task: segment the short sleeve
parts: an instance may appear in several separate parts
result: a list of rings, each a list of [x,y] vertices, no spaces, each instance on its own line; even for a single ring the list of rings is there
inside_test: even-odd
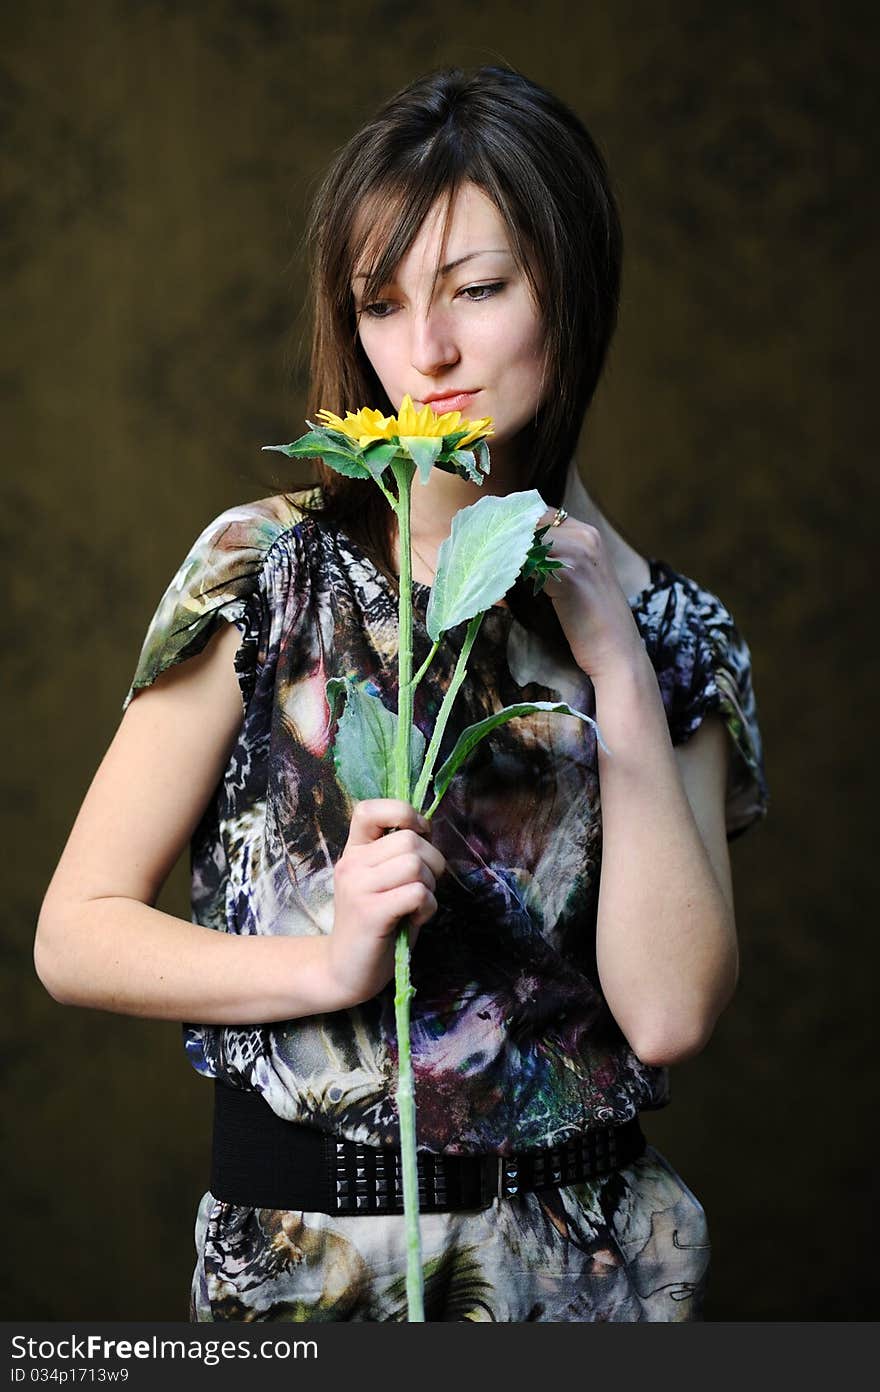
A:
[[[273,546],[303,516],[286,494],[231,508],[218,516],[198,536],[164,594],[149,625],[134,675],[121,709],[126,710],[137,691],[150,686],[163,671],[202,651],[221,622],[236,624],[243,637],[234,659],[245,708],[253,694],[261,635],[266,621],[264,573],[266,561]]]
[[[724,723],[732,743],[726,800],[726,821],[728,841],[734,839],[768,812],[769,796],[753,681],[751,652],[728,609],[718,597],[687,578],[673,573],[674,581],[656,595],[657,604],[652,605],[646,643],[656,669],[674,746],[686,742],[709,715],[717,714]]]

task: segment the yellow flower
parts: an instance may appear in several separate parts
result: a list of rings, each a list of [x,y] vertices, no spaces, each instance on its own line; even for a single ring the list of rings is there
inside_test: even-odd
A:
[[[493,434],[492,419],[487,417],[472,421],[463,420],[459,411],[436,414],[427,403],[420,411],[416,411],[411,397],[408,393],[403,399],[398,416],[384,416],[376,409],[363,407],[357,413],[347,412],[344,420],[334,412],[324,409],[318,411],[317,418],[322,426],[342,433],[359,444],[361,449],[378,440],[390,440],[396,436],[437,438],[452,434],[463,428],[469,430],[456,447],[462,450],[477,440]]]
[[[465,421],[461,424],[471,426],[469,433],[461,439],[457,446],[458,449],[466,449],[468,445],[481,438],[486,438],[494,433],[492,418],[482,418],[472,421]]]
[[[409,436],[440,437],[451,434],[463,427],[470,427],[468,435],[459,442],[457,448],[462,449],[477,439],[493,434],[491,418],[485,418],[475,421],[462,420],[461,413],[457,411],[440,414],[435,414],[427,403],[418,413],[415,409],[411,396],[407,394],[403,399],[397,418],[400,436]]]
[[[379,410],[371,408],[363,408],[356,413],[347,412],[345,421],[331,411],[324,409],[317,412],[318,419],[324,427],[343,433],[350,438],[357,441],[360,447],[364,448],[377,440],[388,440],[397,434],[397,420],[393,417],[384,417]]]
[[[460,412],[452,412],[439,415],[434,413],[429,405],[425,405],[420,411],[416,411],[411,397],[408,393],[402,400],[397,419],[399,434],[405,437],[419,436],[424,437],[437,437],[452,433],[458,426],[461,417]]]

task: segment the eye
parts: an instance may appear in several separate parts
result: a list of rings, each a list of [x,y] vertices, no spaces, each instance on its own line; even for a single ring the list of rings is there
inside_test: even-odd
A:
[[[394,309],[394,305],[390,302],[386,301],[378,301],[363,306],[359,312],[362,315],[376,319],[382,319],[390,316]]]
[[[505,282],[501,281],[499,282],[489,283],[466,287],[458,293],[464,296],[472,302],[480,302],[489,298],[496,294],[504,288]]]

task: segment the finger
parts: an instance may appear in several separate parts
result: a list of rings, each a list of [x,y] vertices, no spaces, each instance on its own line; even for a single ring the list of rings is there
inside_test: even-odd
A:
[[[405,800],[387,798],[383,799],[367,799],[357,803],[352,816],[348,839],[348,845],[365,845],[379,840],[390,828],[402,828],[428,835],[429,823]]]
[[[550,531],[543,539],[544,543],[552,542],[555,533],[565,526],[565,520],[554,526],[554,520],[557,516],[559,511],[558,507],[549,507],[536,524],[536,530],[546,527],[550,527]]]
[[[443,854],[421,835],[415,831],[402,829],[390,832],[362,849],[359,858],[362,864],[369,867],[377,866],[400,856],[415,855],[422,859],[431,869],[437,878],[445,872],[446,862]]]
[[[433,892],[436,887],[436,880],[432,871],[419,856],[406,854],[397,856],[392,859],[372,868],[366,878],[366,886],[369,893],[381,893],[407,885],[421,883]]]
[[[410,917],[413,926],[420,927],[437,912],[437,901],[433,893],[422,883],[407,885],[388,891],[379,897],[377,901],[387,913],[390,921],[386,936],[392,936],[397,930],[399,919]]]

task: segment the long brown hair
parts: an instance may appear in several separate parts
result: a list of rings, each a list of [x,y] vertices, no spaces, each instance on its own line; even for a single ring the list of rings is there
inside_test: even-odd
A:
[[[447,198],[447,219],[456,190],[466,181],[475,184],[491,198],[506,222],[516,262],[541,300],[545,324],[546,396],[523,441],[532,466],[525,486],[538,486],[549,505],[559,505],[585,413],[595,392],[617,322],[622,258],[622,230],[604,159],[583,124],[557,97],[510,68],[484,67],[470,73],[446,68],[417,80],[393,97],[339,152],[316,194],[309,226],[314,321],[309,402],[310,414],[323,406],[340,413],[368,405],[390,413],[394,410],[360,345],[351,285],[353,272],[370,246],[365,298],[375,295],[394,273],[437,199]],[[322,516],[342,526],[393,581],[390,512],[378,489],[344,477],[318,463]],[[376,218],[358,218],[366,203]]]

